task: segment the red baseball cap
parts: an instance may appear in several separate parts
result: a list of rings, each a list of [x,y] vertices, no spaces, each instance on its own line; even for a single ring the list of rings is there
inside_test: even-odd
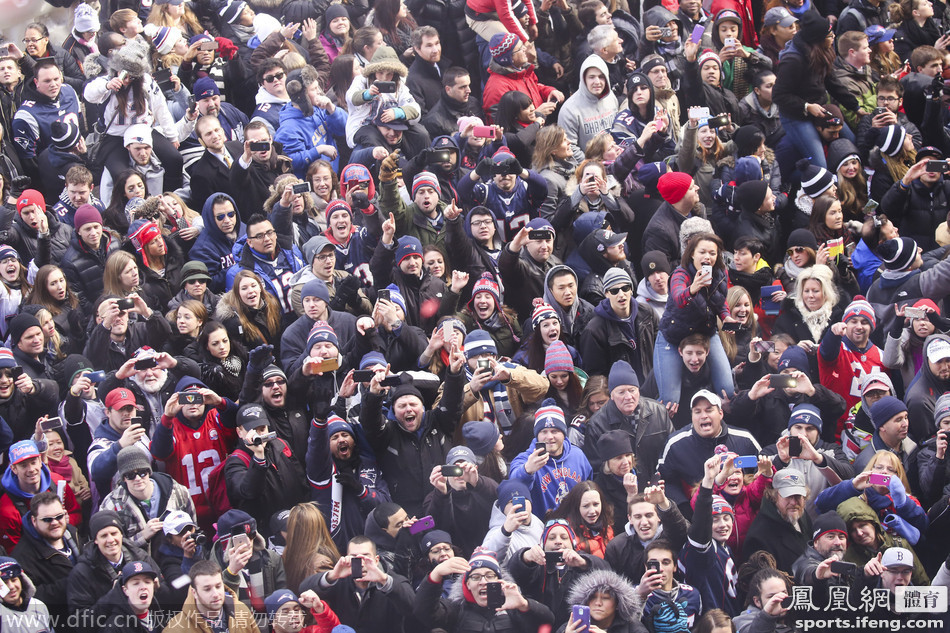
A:
[[[118,409],[129,405],[136,406],[137,402],[132,392],[125,388],[116,388],[109,392],[105,400],[105,406],[109,409]]]

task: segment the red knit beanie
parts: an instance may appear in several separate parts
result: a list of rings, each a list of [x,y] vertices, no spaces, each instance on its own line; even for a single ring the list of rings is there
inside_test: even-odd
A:
[[[675,204],[684,198],[692,184],[693,180],[689,174],[681,172],[671,171],[660,176],[657,187],[660,194],[667,203]]]

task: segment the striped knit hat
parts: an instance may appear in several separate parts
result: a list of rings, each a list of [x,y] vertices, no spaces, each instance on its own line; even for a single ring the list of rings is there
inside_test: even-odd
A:
[[[559,527],[566,530],[575,549],[577,545],[577,538],[574,531],[568,522],[564,519],[553,519],[546,522],[544,528],[541,539],[542,546],[546,541],[551,530]]]
[[[802,174],[801,183],[803,192],[813,199],[818,197],[830,188],[835,182],[835,176],[825,168],[812,164],[806,159],[802,159],[795,164]]]
[[[558,314],[551,305],[542,300],[538,299],[532,314],[531,321],[533,329],[537,330],[541,323],[542,322],[547,319],[554,318],[560,320]]]
[[[501,570],[497,558],[493,552],[477,547],[469,561],[470,569],[465,575],[466,581],[471,573],[477,569],[489,569],[499,576],[501,575]]]
[[[352,222],[353,214],[350,205],[345,200],[337,199],[329,202],[325,209],[325,216],[328,223],[329,223],[330,219],[334,212],[341,210],[345,210],[350,216]]]
[[[11,368],[17,365],[17,363],[14,357],[11,349],[6,347],[0,347],[0,368]]]
[[[480,329],[475,329],[466,336],[464,340],[464,351],[466,359],[470,359],[481,354],[488,353],[497,355],[497,348],[495,343],[488,332]]]
[[[901,125],[890,125],[883,128],[879,128],[878,135],[878,145],[881,151],[889,156],[893,157],[897,155],[903,146],[906,135],[906,131]]]
[[[490,54],[495,62],[502,66],[510,66],[513,64],[512,53],[519,39],[518,37],[510,33],[497,34],[492,37],[489,43]]]
[[[554,372],[562,371],[570,373],[574,371],[574,367],[572,358],[565,344],[559,340],[555,340],[548,348],[545,355],[544,374],[547,376]]]
[[[307,344],[307,351],[309,351],[317,342],[328,341],[339,347],[339,342],[336,334],[333,328],[325,321],[316,321],[308,335]]]
[[[865,317],[870,323],[872,330],[876,327],[876,319],[874,311],[869,302],[863,298],[863,296],[858,295],[848,306],[844,312],[841,322],[845,323],[852,318],[857,317]]]
[[[719,67],[720,73],[722,72],[722,63],[718,54],[711,49],[705,49],[699,56],[697,62],[697,66],[700,70],[707,61],[715,61]]]
[[[555,404],[555,400],[551,398],[547,398],[542,402],[542,406],[535,413],[534,435],[536,438],[542,429],[549,428],[553,428],[561,431],[566,437],[567,433],[567,427],[563,410]]]
[[[472,299],[469,303],[469,305],[476,295],[481,292],[487,292],[492,295],[496,303],[496,307],[500,309],[501,305],[501,298],[499,286],[491,274],[486,272],[475,283],[472,290]]]
[[[733,508],[725,498],[719,495],[712,495],[712,515],[726,514],[735,515]]]
[[[886,241],[878,247],[878,252],[885,264],[886,270],[901,271],[907,270],[916,260],[918,249],[917,243],[911,237],[898,237]]]
[[[422,171],[415,176],[412,183],[411,194],[413,198],[414,198],[419,188],[424,187],[432,187],[441,197],[441,187],[437,178],[436,175],[428,171]]]

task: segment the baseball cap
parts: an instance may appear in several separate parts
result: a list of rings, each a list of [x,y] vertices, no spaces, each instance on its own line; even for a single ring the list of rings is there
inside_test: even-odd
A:
[[[950,358],[950,343],[942,338],[938,338],[933,340],[928,344],[926,349],[928,361],[932,363],[935,363],[947,358]]]
[[[109,392],[104,403],[107,409],[118,409],[129,405],[136,406],[136,401],[134,396],[130,390],[125,388],[116,388]]]
[[[700,399],[705,399],[713,405],[722,408],[722,403],[721,398],[709,390],[703,389],[696,392],[692,397],[690,401],[690,407],[695,406],[696,401]]]
[[[137,575],[148,575],[155,579],[159,578],[158,574],[149,562],[145,561],[132,561],[127,563],[122,567],[121,576],[121,581],[123,585],[129,581],[133,577]]]
[[[777,472],[773,475],[772,486],[782,497],[786,498],[795,495],[807,496],[807,490],[804,475],[798,470],[789,468],[785,468]]]
[[[31,440],[22,440],[13,444],[9,449],[9,459],[10,465],[14,465],[29,459],[40,456],[36,443]]]
[[[763,21],[763,26],[769,26],[778,25],[787,28],[798,22],[798,19],[791,14],[785,7],[774,7],[766,12]]]
[[[176,510],[169,513],[163,520],[163,530],[166,535],[178,535],[182,533],[184,529],[190,526],[196,526],[196,524],[186,512],[180,510]]]
[[[908,549],[900,547],[891,547],[884,551],[882,556],[881,563],[884,568],[901,567],[913,568],[913,555]]]

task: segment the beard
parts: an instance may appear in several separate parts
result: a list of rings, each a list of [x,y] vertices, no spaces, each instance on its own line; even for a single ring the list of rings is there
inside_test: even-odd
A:
[[[153,380],[149,381],[141,380],[138,376],[134,376],[132,379],[143,391],[149,394],[156,394],[161,390],[167,380],[167,370],[162,370],[160,376]]]

